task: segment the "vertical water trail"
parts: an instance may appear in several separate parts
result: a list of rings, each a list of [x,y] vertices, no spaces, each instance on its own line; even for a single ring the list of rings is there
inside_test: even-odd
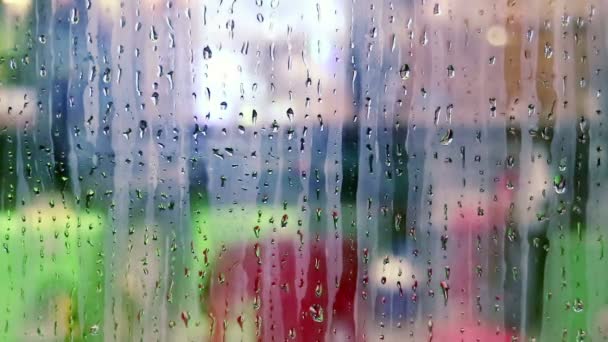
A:
[[[512,169],[518,170],[520,166],[521,137],[525,129],[523,124],[526,120],[521,118],[522,106],[519,101],[531,103],[532,99],[526,100],[525,94],[530,92],[525,82],[520,82],[523,74],[522,49],[523,32],[526,21],[521,18],[522,14],[519,13],[521,5],[507,2],[506,6],[509,16],[505,18],[505,27],[508,38],[504,52],[503,69],[505,88],[505,101],[500,104],[507,109],[505,120],[505,157],[504,180],[498,185],[509,192],[502,191],[503,196],[497,199],[504,202],[500,209],[507,208],[512,203],[520,203],[512,200],[520,190],[521,183]],[[502,305],[504,309],[502,320],[505,325],[505,331],[509,328],[506,324],[512,303],[507,297],[512,298],[506,286],[501,286],[504,301]],[[502,265],[503,270],[502,275],[503,284],[510,283],[513,276],[512,270],[508,268],[511,263],[504,257]],[[501,233],[508,237],[509,226],[511,223],[511,216],[504,211],[499,219],[504,220],[507,226]],[[510,246],[514,242],[509,239],[503,239],[503,254],[506,256]]]
[[[432,223],[434,171],[439,172],[440,165],[435,165],[434,154],[436,150],[439,133],[434,127],[433,117],[430,100],[426,93],[430,87],[436,89],[435,85],[431,83],[432,77],[436,72],[433,68],[434,63],[431,44],[438,44],[434,35],[435,30],[429,21],[431,17],[428,13],[424,4],[416,3],[413,7],[413,53],[417,54],[416,63],[412,68],[413,76],[415,80],[411,90],[412,104],[415,114],[412,118],[412,123],[423,137],[416,138],[412,137],[412,141],[420,145],[416,149],[416,158],[421,158],[420,163],[419,179],[414,186],[417,187],[417,211],[415,215],[416,221],[413,225],[416,230],[417,241],[416,248],[418,255],[413,266],[419,271],[421,292],[416,320],[420,329],[419,338],[428,338],[433,333],[427,328],[434,319],[433,311],[444,303],[435,300],[433,295],[437,290],[437,277],[440,273],[434,270],[433,256],[436,251],[433,242],[435,236],[434,227]]]
[[[566,8],[566,12],[572,12],[572,40],[574,44],[572,51],[573,74],[569,81],[572,86],[574,110],[576,114],[573,118],[571,125],[575,138],[571,139],[573,151],[572,203],[573,208],[570,220],[570,230],[575,233],[576,242],[573,252],[575,260],[569,264],[572,270],[577,270],[577,275],[572,272],[570,281],[576,286],[573,300],[574,312],[579,313],[572,319],[570,333],[579,339],[587,334],[588,321],[592,314],[587,310],[579,310],[581,306],[590,301],[589,286],[578,285],[583,281],[588,281],[589,272],[586,267],[588,254],[591,249],[589,245],[585,244],[592,231],[588,226],[587,215],[590,187],[590,179],[589,160],[591,148],[589,133],[589,122],[592,118],[592,113],[590,99],[590,83],[589,44],[593,38],[593,27],[590,23],[588,17],[590,0],[585,0],[574,3],[569,3]]]
[[[192,149],[190,129],[192,117],[189,113],[194,104],[189,95],[192,91],[189,71],[191,67],[189,62],[192,49],[191,33],[192,23],[190,18],[186,14],[188,9],[187,4],[177,6],[172,20],[175,28],[171,38],[175,40],[174,54],[175,52],[174,70],[167,76],[170,89],[173,87],[174,99],[190,99],[186,101],[174,101],[174,114],[177,120],[179,147],[176,158],[179,171],[178,182],[178,221],[180,245],[181,252],[178,273],[185,272],[191,273],[190,252],[190,247],[193,240],[192,219],[191,215],[192,209],[189,194],[191,186],[190,181],[192,175],[188,164]],[[201,319],[196,300],[198,298],[195,283],[189,281],[190,274],[180,277],[183,284],[182,296],[179,300],[178,312],[180,316],[186,315],[191,322],[184,320],[182,329],[187,330],[182,334],[191,339],[197,337],[190,325]]]
[[[498,72],[496,63],[489,63],[489,59],[502,57],[497,50],[504,45],[504,41],[493,42],[492,37],[492,32],[503,27],[494,23],[500,10],[489,6],[484,6],[483,11],[493,15],[483,16],[476,21],[480,28],[479,34],[472,34],[469,43],[464,45],[464,50],[479,51],[478,57],[468,58],[467,69],[472,68],[475,74],[465,73],[471,85],[463,96],[458,98],[461,110],[467,111],[470,100],[473,116],[460,122],[459,130],[467,133],[466,139],[456,146],[463,148],[474,157],[472,162],[467,165],[463,177],[463,201],[468,210],[463,210],[465,217],[465,225],[466,234],[467,244],[458,248],[468,250],[468,260],[465,273],[467,278],[466,283],[466,299],[462,310],[466,310],[466,316],[461,325],[468,325],[475,320],[475,313],[479,311],[477,304],[478,300],[483,296],[483,273],[488,271],[482,267],[484,258],[482,240],[489,234],[490,216],[487,198],[492,191],[491,187],[493,175],[489,166],[500,161],[492,158],[494,150],[500,147],[491,129],[497,124],[496,114],[487,109],[495,99],[503,97],[497,88],[501,84],[488,82]],[[474,18],[474,12],[469,12],[466,18]],[[453,292],[460,289],[454,287]]]
[[[95,1],[91,3],[91,7],[87,9],[86,31],[85,36],[81,37],[79,44],[85,44],[88,55],[86,59],[87,62],[82,62],[83,66],[88,66],[88,70],[83,70],[83,77],[88,81],[82,90],[83,111],[82,109],[83,122],[86,122],[84,134],[89,142],[96,146],[99,132],[101,112],[99,106],[99,88],[94,86],[96,80],[95,75],[99,73],[101,56],[99,52],[100,22],[99,18],[105,7],[101,5],[101,2]],[[112,14],[119,14],[112,10]]]
[[[367,21],[356,17],[360,10],[366,7],[366,0],[357,0],[350,4],[351,13],[350,38],[352,73],[352,92],[353,102],[352,117],[353,127],[351,131],[347,131],[343,137],[343,146],[348,146],[343,153],[347,153],[352,150],[353,157],[347,157],[343,168],[345,175],[351,173],[351,177],[345,178],[344,195],[348,192],[350,196],[342,196],[343,203],[349,200],[353,201],[352,220],[355,227],[352,238],[357,241],[355,252],[357,271],[354,281],[356,282],[354,302],[354,314],[356,339],[366,336],[367,327],[370,323],[361,313],[366,304],[364,295],[365,291],[362,285],[364,260],[362,253],[362,229],[360,225],[360,217],[364,207],[360,207],[360,193],[361,175],[359,167],[360,153],[362,147],[361,132],[363,126],[360,118],[363,114],[364,89],[363,72],[366,64],[364,50],[357,48],[364,43],[360,39],[367,29]],[[347,127],[345,122],[343,127]]]
[[[373,331],[375,323],[376,303],[378,299],[372,275],[374,263],[379,263],[377,245],[378,229],[380,167],[378,160],[379,149],[377,145],[378,127],[377,119],[381,112],[382,88],[377,86],[382,83],[382,36],[377,31],[384,17],[382,16],[384,1],[374,5],[368,1],[362,1],[353,7],[353,13],[362,17],[354,24],[353,31],[354,64],[357,75],[357,88],[353,98],[358,129],[357,174],[356,201],[357,257],[360,263],[358,269],[356,296],[360,306],[365,307],[370,314],[361,316],[365,317],[361,322],[359,317],[358,336],[362,337],[364,331]]]
[[[384,237],[381,243],[385,245],[386,252],[389,262],[382,270],[382,274],[379,283],[388,290],[390,305],[389,311],[391,315],[390,326],[387,330],[388,336],[400,336],[405,325],[411,323],[414,301],[412,292],[411,294],[413,270],[408,248],[411,242],[408,232],[409,175],[408,166],[408,153],[406,146],[411,97],[407,94],[408,90],[406,85],[410,82],[409,78],[401,75],[402,66],[411,63],[407,52],[408,46],[407,31],[402,28],[402,24],[407,28],[411,13],[409,8],[412,2],[408,2],[395,5],[389,4],[388,9],[387,34],[388,38],[384,47],[388,51],[385,73],[386,86],[385,115],[385,130],[387,136],[384,145],[383,158],[385,165],[384,175],[388,184],[388,190],[391,195],[387,200],[389,213],[388,218],[384,222]]]
[[[64,184],[60,185],[62,193],[69,186],[73,198],[69,201],[75,212],[79,216],[91,213],[85,202],[80,200],[83,196],[81,179],[85,178],[80,171],[84,165],[88,165],[90,159],[86,157],[80,159],[79,153],[82,148],[81,140],[81,126],[87,136],[90,130],[83,124],[87,122],[86,114],[91,112],[86,111],[88,100],[84,93],[88,82],[85,76],[88,71],[87,65],[84,61],[88,56],[88,44],[86,34],[91,13],[81,5],[74,8],[80,12],[80,20],[70,25],[67,39],[69,40],[66,52],[68,65],[66,95],[65,121],[63,139],[67,139],[66,149],[62,153],[67,154],[64,158],[65,177],[69,178],[69,182],[61,176],[61,180]],[[85,272],[80,272],[79,283],[77,287],[77,320],[82,327],[98,327],[100,323],[93,313],[102,311],[102,308],[89,308],[87,301],[90,295],[86,292],[90,285],[94,283],[96,279],[87,279]],[[88,260],[85,256],[91,246],[78,244],[78,263],[79,270],[87,269]],[[87,234],[78,229],[78,241],[87,240]],[[80,332],[81,336],[87,332]]]
[[[547,188],[550,195],[547,201],[548,220],[549,226],[547,233],[548,239],[554,246],[548,255],[544,278],[546,284],[543,289],[546,294],[555,291],[562,292],[565,288],[557,289],[556,284],[564,280],[556,268],[562,267],[568,263],[570,251],[557,253],[557,248],[562,249],[571,239],[569,235],[563,236],[563,229],[569,226],[571,212],[567,211],[560,213],[560,208],[565,201],[569,202],[573,200],[571,188],[562,194],[556,192],[553,185],[553,178],[563,173],[568,182],[573,181],[574,151],[572,144],[566,143],[576,139],[576,133],[572,126],[570,109],[568,104],[574,100],[573,88],[566,83],[572,76],[572,67],[567,58],[553,58],[554,71],[556,75],[555,79],[551,84],[554,94],[555,109],[552,109],[554,131],[549,152],[552,160],[549,165]],[[554,26],[560,28],[561,32],[556,29],[550,40],[554,56],[565,56],[571,53],[574,44],[563,36],[564,32],[571,32],[571,28],[564,25],[563,18],[558,13],[554,13],[550,19]],[[527,329],[531,333],[537,333],[543,338],[558,338],[557,333],[546,334],[555,328],[554,322],[544,319],[538,332]],[[556,303],[547,300],[543,307],[543,315],[548,316],[555,308]],[[544,52],[539,48],[537,59],[548,58],[546,46]],[[563,9],[567,4],[562,1],[555,3],[555,9]],[[543,92],[537,91],[541,103],[548,100],[542,97]],[[530,317],[522,317],[522,325],[525,319],[530,319]],[[543,30],[541,21],[539,25],[539,30]],[[539,61],[540,68],[543,68],[543,62]],[[565,162],[564,168],[558,167]],[[541,117],[539,127],[543,124]],[[559,217],[552,213],[559,213]]]
[[[419,259],[424,246],[421,240],[425,235],[421,226],[423,218],[423,183],[426,178],[425,172],[426,154],[426,143],[429,130],[422,125],[420,120],[422,106],[419,105],[419,89],[424,88],[424,71],[427,66],[425,62],[428,57],[424,50],[419,48],[421,35],[424,30],[424,22],[420,15],[418,2],[413,2],[408,8],[409,12],[407,23],[408,46],[406,58],[400,66],[400,75],[406,86],[404,93],[406,108],[408,112],[408,132],[405,144],[407,152],[407,174],[409,187],[407,191],[408,201],[408,206],[406,214],[406,226],[408,230],[408,237],[411,241],[406,259],[412,268],[411,275],[414,283],[412,287],[412,296],[416,297],[412,301],[414,308],[413,319],[415,323],[411,327],[411,334],[417,338],[428,338],[428,316],[423,306],[426,306],[428,289],[425,285],[424,274],[427,266]]]
[[[295,268],[297,276],[295,293],[297,305],[296,312],[301,312],[307,310],[304,306],[303,300],[308,290],[307,285],[301,283],[311,266],[311,255],[305,251],[310,249],[311,236],[310,227],[314,219],[311,214],[314,210],[308,203],[307,199],[311,191],[310,184],[307,180],[308,175],[311,175],[312,167],[310,136],[308,132],[308,123],[300,119],[309,113],[308,103],[305,99],[311,97],[311,89],[301,86],[299,77],[295,77],[290,81],[294,84],[292,99],[294,114],[294,122],[289,126],[293,128],[293,149],[295,153],[295,168],[294,181],[297,185],[297,191],[295,191],[295,209],[298,214],[297,219],[303,223],[297,227],[298,241],[294,246],[294,252],[296,256],[296,263]],[[293,74],[298,67],[305,68],[307,61],[303,58],[295,58],[299,55],[303,55],[308,49],[307,42],[298,40],[306,32],[299,32],[288,37],[288,59],[293,59],[289,73]]]
[[[606,3],[601,1],[589,1],[584,13],[588,24],[591,39],[587,43],[587,48],[589,61],[588,72],[590,76],[587,99],[589,106],[587,118],[589,122],[588,141],[590,152],[588,163],[589,173],[589,194],[586,211],[587,232],[585,242],[588,247],[585,268],[590,271],[587,275],[587,290],[589,295],[587,308],[591,317],[601,317],[587,320],[587,331],[593,340],[605,338],[606,332],[604,328],[596,328],[605,316],[605,310],[601,304],[606,302],[607,295],[601,281],[596,281],[593,274],[595,269],[605,269],[606,265],[605,248],[605,230],[603,224],[608,218],[608,213],[604,210],[605,182],[601,182],[608,177],[608,170],[605,166],[606,160],[606,149],[599,146],[606,141],[606,121],[601,109],[606,108],[605,91],[606,81],[599,70],[606,66],[606,50],[608,43],[606,32],[606,23],[603,19],[607,9]]]
[[[131,244],[129,236],[130,227],[133,223],[130,219],[132,208],[130,201],[131,185],[135,177],[132,163],[135,137],[127,132],[135,127],[133,114],[125,109],[130,107],[131,100],[136,99],[133,89],[134,85],[127,79],[116,79],[110,86],[111,95],[107,91],[99,99],[99,104],[93,102],[93,108],[99,106],[106,112],[102,121],[104,126],[104,135],[97,135],[99,141],[94,141],[93,146],[106,146],[110,143],[113,162],[111,190],[112,198],[108,213],[108,228],[104,236],[105,272],[105,311],[103,332],[105,339],[122,340],[130,337],[129,316],[125,309],[128,305],[129,295],[134,289],[134,279],[130,272],[130,254],[127,246]],[[133,26],[119,25],[115,18],[108,15],[115,12],[110,8],[97,8],[99,32],[95,42],[100,50],[99,53],[97,78],[90,81],[92,87],[106,87],[102,76],[107,67],[111,72],[122,68],[125,75],[132,75],[134,71],[131,67],[133,62],[131,58],[136,34],[131,30]],[[136,7],[135,3],[128,3],[122,9],[122,16],[135,21],[132,14]],[[89,139],[94,139],[94,135]]]
[[[54,92],[50,89],[54,89],[53,82],[54,84],[56,67],[55,60],[56,56],[55,45],[56,44],[55,39],[50,39],[49,46],[49,51],[47,59],[46,58],[47,65],[42,66],[41,71],[47,81],[46,86],[49,87],[44,90],[47,94],[47,112],[46,112],[48,123],[47,123],[49,131],[48,134],[49,138],[48,142],[52,155],[55,151],[53,138],[54,118],[56,113],[54,113],[54,102],[53,98]],[[47,13],[48,19],[48,26],[46,31],[49,37],[55,37],[55,32],[54,28],[56,20],[55,16],[57,3],[56,5],[55,1],[51,1],[47,8],[51,10]],[[53,159],[52,164],[55,169],[54,160]]]

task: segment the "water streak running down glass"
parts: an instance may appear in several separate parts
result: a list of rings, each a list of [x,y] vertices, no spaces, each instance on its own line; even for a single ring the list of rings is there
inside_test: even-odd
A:
[[[608,219],[606,101],[603,90],[608,84],[608,2],[599,0],[0,0],[0,326],[1,341],[598,341],[608,339],[608,260],[605,243]]]

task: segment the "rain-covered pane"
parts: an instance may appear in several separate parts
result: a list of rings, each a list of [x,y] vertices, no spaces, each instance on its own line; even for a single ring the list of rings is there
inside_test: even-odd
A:
[[[608,339],[608,219],[606,102],[603,89],[608,86],[608,3],[604,0],[0,0],[0,319],[0,341],[600,341]]]

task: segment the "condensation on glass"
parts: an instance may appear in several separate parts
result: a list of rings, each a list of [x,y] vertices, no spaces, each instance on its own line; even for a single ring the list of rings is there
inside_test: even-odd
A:
[[[31,0],[0,0],[0,340],[7,341],[508,341],[596,341],[608,339],[608,258],[605,251],[607,222],[606,112],[608,3],[599,0]]]

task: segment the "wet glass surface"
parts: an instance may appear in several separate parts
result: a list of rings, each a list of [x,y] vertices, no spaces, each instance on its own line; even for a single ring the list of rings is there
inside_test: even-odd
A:
[[[607,221],[605,96],[608,3],[600,0],[301,0],[0,0],[0,273],[0,340],[10,341],[565,341],[608,340],[608,297],[604,235]]]

